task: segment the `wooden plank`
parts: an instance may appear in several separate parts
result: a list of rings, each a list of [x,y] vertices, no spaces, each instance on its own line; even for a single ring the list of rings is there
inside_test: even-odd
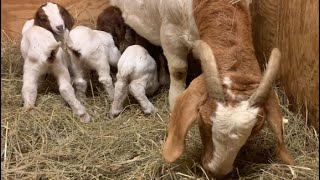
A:
[[[318,75],[319,71],[319,33],[318,29],[319,25],[319,1],[315,0],[307,0],[303,1],[299,0],[291,0],[289,1],[279,1],[281,12],[279,15],[279,25],[278,44],[282,54],[283,63],[280,69],[280,79],[285,90],[288,96],[292,98],[296,111],[302,106],[302,112],[307,112],[307,117],[314,126],[318,129],[319,123],[319,96],[318,92],[319,86],[319,79]]]
[[[260,1],[256,0],[252,2],[253,33],[254,41],[257,57],[262,67],[267,60],[273,47],[278,47],[282,54],[282,59],[279,76],[279,83],[285,91],[292,105],[293,110],[303,113],[309,121],[318,131],[319,127],[319,96],[318,92],[319,86],[319,54],[319,41],[318,43],[319,34],[318,30],[319,24],[319,1],[315,0],[266,0]]]

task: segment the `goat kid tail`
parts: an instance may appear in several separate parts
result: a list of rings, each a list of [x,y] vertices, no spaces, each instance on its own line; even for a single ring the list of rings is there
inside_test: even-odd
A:
[[[221,83],[219,74],[214,54],[213,53],[210,46],[204,41],[202,40],[196,40],[192,45],[192,50],[193,56],[197,59],[199,59],[201,64],[202,70],[203,71],[207,86],[209,96],[215,99],[220,102],[224,102],[224,97],[223,88]]]
[[[76,48],[71,38],[70,39],[69,31],[67,28],[64,33],[64,44],[66,45],[67,49],[69,49],[72,53],[74,55],[78,58],[81,56],[81,53],[79,48]]]

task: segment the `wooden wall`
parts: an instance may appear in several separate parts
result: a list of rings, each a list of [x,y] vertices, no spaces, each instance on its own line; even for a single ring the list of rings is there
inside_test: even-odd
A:
[[[302,111],[313,125],[318,129],[319,123],[319,93],[318,95],[319,83],[318,73],[319,58],[318,54],[319,50],[318,38],[319,18],[318,0],[252,0],[251,6],[253,21],[253,33],[256,50],[259,61],[263,65],[268,58],[273,47],[279,47],[282,53],[282,63],[279,81],[291,101],[293,110],[297,111],[301,108]],[[17,39],[21,37],[21,29],[25,20],[31,18],[39,6],[47,0],[2,0],[1,23],[2,35],[4,31],[10,38]],[[67,8],[78,21],[77,23],[85,25],[89,23],[94,24],[98,14],[108,5],[108,0],[52,0],[59,3]]]
[[[278,47],[282,53],[282,62],[280,70],[279,83],[285,91],[290,100],[294,111],[300,111],[318,131],[319,127],[319,66],[319,0],[253,0],[253,4],[251,5],[253,22],[253,33],[256,51],[260,64],[264,64],[268,58],[273,47]]]

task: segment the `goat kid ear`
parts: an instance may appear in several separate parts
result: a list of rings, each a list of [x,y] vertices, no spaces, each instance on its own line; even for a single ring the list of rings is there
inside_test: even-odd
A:
[[[180,157],[184,150],[185,146],[185,141],[186,135],[191,126],[198,116],[199,105],[201,101],[199,97],[194,97],[193,92],[188,92],[187,88],[177,99],[168,126],[168,136],[164,144],[162,154],[165,161],[170,163],[173,162]]]
[[[59,5],[60,12],[63,19],[64,20],[66,29],[71,30],[74,25],[75,21],[73,16],[63,7]]]

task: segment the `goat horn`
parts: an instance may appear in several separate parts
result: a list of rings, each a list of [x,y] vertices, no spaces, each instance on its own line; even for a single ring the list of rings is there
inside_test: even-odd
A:
[[[198,40],[193,43],[193,47],[192,49],[193,55],[195,58],[200,60],[202,69],[203,70],[207,86],[209,95],[209,97],[213,98],[220,102],[224,102],[224,98],[223,87],[222,87],[215,58],[210,46],[205,42],[201,40]]]
[[[268,97],[269,96],[269,92],[272,86],[272,82],[275,80],[277,73],[279,69],[280,63],[281,54],[278,48],[274,48],[271,53],[266,70],[263,77],[261,82],[256,91],[250,98],[249,100],[249,104],[251,107],[254,106],[260,105],[264,103]]]

